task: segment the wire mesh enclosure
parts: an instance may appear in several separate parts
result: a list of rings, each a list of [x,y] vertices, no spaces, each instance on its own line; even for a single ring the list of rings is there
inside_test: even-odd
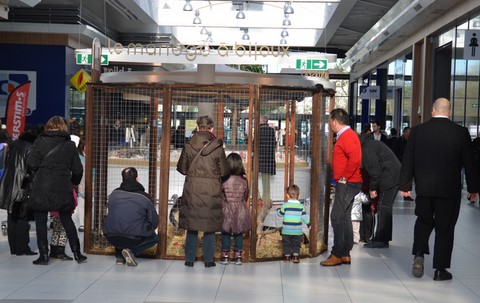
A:
[[[87,141],[86,166],[86,184],[85,249],[88,253],[111,254],[114,250],[102,233],[103,221],[106,215],[108,195],[121,184],[121,170],[132,165],[139,171],[139,181],[156,202],[160,221],[158,232],[160,240],[157,246],[145,253],[155,258],[184,259],[185,231],[178,228],[178,216],[174,204],[182,194],[185,177],[175,169],[183,147],[195,131],[197,118],[202,115],[210,115],[215,121],[214,134],[223,140],[226,154],[236,152],[242,157],[249,186],[249,198],[245,202],[251,210],[253,230],[245,235],[244,245],[246,260],[255,261],[279,259],[283,256],[280,231],[282,224],[281,218],[276,215],[276,210],[286,199],[285,189],[291,184],[297,184],[300,188],[300,199],[308,210],[312,223],[312,229],[304,229],[304,239],[301,252],[302,256],[315,256],[327,249],[328,212],[330,183],[329,168],[329,149],[328,118],[326,114],[333,99],[333,94],[319,86],[313,88],[270,86],[254,84],[223,84],[205,85],[196,84],[100,83],[89,85],[87,93],[86,137]],[[220,258],[220,233],[217,238],[216,258]],[[203,258],[199,248],[198,259]]]

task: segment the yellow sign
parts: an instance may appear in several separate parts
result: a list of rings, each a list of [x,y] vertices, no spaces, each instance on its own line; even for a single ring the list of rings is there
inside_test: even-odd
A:
[[[70,82],[74,88],[76,88],[80,93],[84,93],[86,90],[87,86],[86,84],[91,81],[91,77],[84,69],[80,69],[70,80]]]

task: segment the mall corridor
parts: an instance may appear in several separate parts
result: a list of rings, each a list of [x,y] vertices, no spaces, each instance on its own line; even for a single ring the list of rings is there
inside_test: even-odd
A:
[[[480,235],[479,231],[480,213],[479,203],[469,204],[465,198],[462,202],[461,213],[456,229],[456,238],[451,271],[454,277],[452,281],[438,282],[433,281],[432,257],[426,256],[425,276],[419,280],[411,275],[412,257],[410,253],[414,225],[413,202],[405,202],[399,195],[394,207],[394,236],[389,249],[366,249],[361,245],[355,245],[352,254],[352,264],[329,268],[321,267],[318,263],[326,257],[327,253],[313,259],[302,259],[300,265],[278,261],[225,266],[218,263],[215,268],[205,268],[202,262],[196,262],[193,268],[185,267],[183,261],[140,259],[138,267],[117,266],[113,256],[88,255],[88,262],[80,265],[67,261],[51,261],[49,266],[32,266],[33,256],[10,256],[6,236],[0,236],[0,303],[29,303],[104,302],[127,303],[182,302],[233,303],[237,302],[288,303],[320,302],[325,303],[403,303],[407,302],[430,303],[448,302],[465,303],[480,302]],[[31,231],[32,243],[35,243],[34,232]],[[6,216],[2,210],[1,219]]]

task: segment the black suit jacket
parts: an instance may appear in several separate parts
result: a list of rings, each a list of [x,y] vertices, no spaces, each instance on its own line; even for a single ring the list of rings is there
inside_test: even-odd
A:
[[[408,191],[412,189],[412,178],[415,182],[416,186],[416,192],[418,196],[449,198],[461,198],[462,182],[461,174],[464,167],[468,191],[472,193],[479,191],[479,178],[475,167],[472,142],[467,129],[451,121],[447,118],[436,117],[413,128],[406,145],[402,163],[400,182],[400,191]]]

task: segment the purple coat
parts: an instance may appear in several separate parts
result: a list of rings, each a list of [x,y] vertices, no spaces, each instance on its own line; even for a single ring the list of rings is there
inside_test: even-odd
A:
[[[252,229],[252,225],[250,211],[247,207],[246,201],[248,197],[248,185],[245,177],[241,176],[231,175],[222,185],[223,197],[222,201],[223,213],[223,217],[222,232],[234,233],[237,234],[246,232]]]

